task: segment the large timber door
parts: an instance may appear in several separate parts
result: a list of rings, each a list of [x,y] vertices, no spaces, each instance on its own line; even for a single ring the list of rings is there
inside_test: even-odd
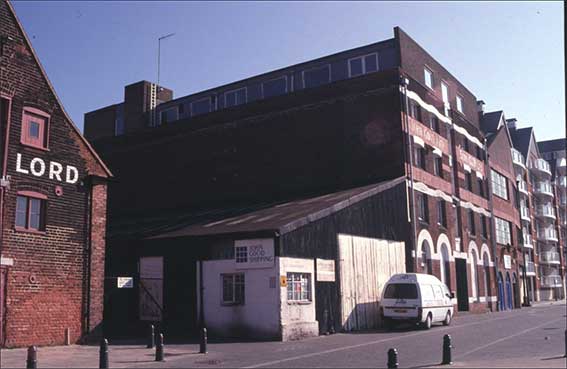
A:
[[[0,347],[4,346],[5,332],[5,312],[6,296],[7,270],[0,267]]]
[[[458,307],[458,311],[469,311],[468,290],[467,265],[466,259],[459,258],[455,258],[455,259],[457,290]]]

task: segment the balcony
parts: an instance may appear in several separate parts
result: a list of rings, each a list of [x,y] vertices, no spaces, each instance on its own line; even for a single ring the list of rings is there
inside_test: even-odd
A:
[[[546,176],[551,176],[551,171],[549,163],[545,160],[540,158],[533,162],[533,166],[532,169],[539,174]]]
[[[556,179],[556,183],[561,191],[562,189],[564,192],[567,187],[567,177],[563,175],[564,176],[558,176]]]
[[[554,196],[553,189],[550,182],[548,181],[540,181],[535,183],[534,189],[534,193],[537,195],[548,196],[552,197]]]
[[[557,242],[558,241],[557,234],[556,230],[552,227],[548,227],[546,228],[542,227],[538,227],[537,230],[537,238],[540,240],[546,241]]]
[[[564,174],[566,173],[567,169],[567,159],[565,158],[558,158],[556,162],[556,168],[559,173]]]
[[[561,277],[557,275],[553,275],[551,276],[542,276],[541,279],[541,286],[544,287],[550,288],[557,287],[562,287],[562,284]]]
[[[520,211],[522,220],[529,221],[527,222],[531,221],[529,210],[527,207],[520,206]]]
[[[553,208],[549,205],[538,205],[536,209],[536,216],[543,219],[548,220],[554,221],[556,218],[555,212]]]
[[[526,264],[526,276],[535,276],[536,274],[535,270],[535,266],[534,262],[531,261],[527,261]]]
[[[560,263],[560,257],[559,253],[552,251],[548,251],[540,253],[539,259],[540,263],[545,264],[552,264],[559,265]]]
[[[513,164],[518,166],[524,169],[526,168],[525,165],[525,161],[523,155],[517,150],[513,148],[511,150],[513,162]]]
[[[525,181],[521,180],[519,180],[518,183],[518,190],[522,193],[526,195],[529,195],[527,184]]]
[[[523,234],[523,246],[524,248],[528,248],[533,249],[533,245],[531,235],[524,233]]]

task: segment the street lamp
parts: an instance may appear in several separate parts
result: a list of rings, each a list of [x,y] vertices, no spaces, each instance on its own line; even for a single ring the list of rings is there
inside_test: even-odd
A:
[[[157,85],[159,89],[160,77],[160,67],[161,47],[161,41],[174,35],[175,35],[175,33],[171,33],[164,36],[158,38],[158,56],[157,75]]]

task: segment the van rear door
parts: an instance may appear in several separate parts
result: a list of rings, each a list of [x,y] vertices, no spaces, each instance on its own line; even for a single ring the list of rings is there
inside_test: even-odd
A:
[[[412,318],[417,317],[418,313],[417,308],[419,304],[419,294],[417,286],[415,283],[391,283],[387,285],[385,290],[382,304],[384,308],[384,316],[388,317],[401,319],[406,318]]]

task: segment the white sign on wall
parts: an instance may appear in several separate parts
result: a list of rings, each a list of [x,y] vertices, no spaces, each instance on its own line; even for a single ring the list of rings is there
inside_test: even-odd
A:
[[[511,256],[509,255],[504,255],[503,259],[504,263],[504,268],[507,269],[511,269],[512,265],[511,264]]]
[[[234,257],[237,270],[238,269],[245,269],[266,268],[273,267],[275,263],[274,250],[274,243],[273,239],[251,239],[249,240],[236,240],[234,247]]]
[[[131,277],[117,277],[117,288],[133,288],[133,278]]]
[[[317,281],[324,282],[335,282],[335,261],[333,260],[316,259]]]
[[[58,162],[52,161],[46,163],[43,159],[36,157],[32,159],[29,163],[24,163],[21,153],[17,153],[16,164],[16,172],[39,177],[47,176],[51,180],[56,180],[60,182],[65,181],[66,183],[73,184],[77,183],[79,177],[79,173],[76,167],[69,165],[64,166]]]

